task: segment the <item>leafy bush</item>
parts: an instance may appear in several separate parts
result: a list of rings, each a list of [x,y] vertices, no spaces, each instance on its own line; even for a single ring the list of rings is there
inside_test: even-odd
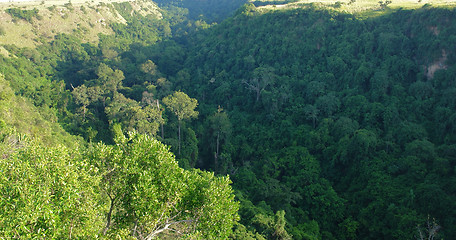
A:
[[[6,10],[6,12],[12,16],[13,20],[23,19],[24,20],[30,23],[31,23],[33,18],[35,18],[39,20],[43,18],[39,15],[38,14],[38,9],[34,8],[33,10],[22,10],[18,8],[11,8]]]
[[[52,12],[56,10],[56,6],[54,5],[47,8],[47,9]]]

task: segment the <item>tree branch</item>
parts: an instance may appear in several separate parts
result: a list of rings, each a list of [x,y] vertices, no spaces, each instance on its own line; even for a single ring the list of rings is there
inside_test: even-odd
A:
[[[195,221],[192,219],[188,219],[190,220],[181,220],[168,223],[164,225],[165,226],[161,228],[156,230],[148,235],[145,239],[147,240],[151,240],[152,239],[157,235],[162,232],[166,230],[171,230],[177,232],[179,231],[170,228],[170,226],[181,223],[186,222],[191,222]]]

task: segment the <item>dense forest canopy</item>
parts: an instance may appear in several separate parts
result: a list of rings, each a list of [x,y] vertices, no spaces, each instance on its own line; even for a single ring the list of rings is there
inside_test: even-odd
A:
[[[223,21],[224,19],[228,17],[239,8],[239,7],[248,2],[248,0],[158,0],[154,2],[156,2],[162,6],[166,8],[173,7],[178,7],[183,8],[188,10],[188,17],[195,20],[203,20],[210,23]]]
[[[264,1],[242,5],[245,1],[157,1],[160,15],[145,13],[133,3],[114,3],[103,6],[120,15],[127,22],[109,22],[112,34],[100,33],[98,43],[85,42],[78,34],[58,34],[34,48],[22,48],[12,45],[2,45],[9,55],[0,55],[0,189],[1,225],[0,236],[8,238],[99,238],[176,239],[424,239],[430,237],[449,239],[456,235],[456,44],[456,13],[454,9],[426,6],[414,10],[396,9],[376,10],[373,17],[333,10],[314,4],[292,9],[264,8]],[[9,10],[13,16],[27,16],[27,24],[34,24],[42,18],[39,10]]]

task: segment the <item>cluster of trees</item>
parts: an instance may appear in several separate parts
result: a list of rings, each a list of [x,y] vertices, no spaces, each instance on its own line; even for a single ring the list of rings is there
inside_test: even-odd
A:
[[[455,10],[425,8],[412,11],[399,10],[391,14],[370,19],[360,19],[353,15],[312,8],[259,13],[253,4],[245,5],[232,17],[217,25],[210,26],[193,15],[199,1],[175,1],[162,10],[163,19],[140,15],[127,3],[113,4],[129,24],[112,24],[115,35],[101,35],[98,45],[83,43],[76,36],[60,34],[51,42],[32,49],[19,49],[13,46],[4,46],[15,58],[0,57],[0,69],[6,79],[0,82],[7,90],[0,90],[0,107],[5,110],[17,95],[32,102],[38,113],[79,138],[54,134],[66,147],[49,148],[9,133],[2,135],[2,169],[11,174],[1,182],[3,189],[12,193],[1,198],[12,224],[3,227],[5,236],[41,234],[58,238],[93,236],[152,238],[165,232],[170,239],[180,234],[193,238],[279,239],[409,239],[432,232],[444,237],[455,236],[456,170],[455,94],[456,52],[453,42],[456,31]],[[54,202],[30,219],[21,214],[33,211],[25,196],[36,196],[39,202]],[[19,126],[18,115],[4,113],[2,126]],[[193,167],[231,176],[238,206],[233,197],[228,178],[197,170]],[[177,163],[164,146],[155,139],[167,144],[176,155]],[[38,176],[43,177],[44,189],[36,188]],[[61,173],[45,174],[51,168],[62,169]],[[32,173],[28,179],[20,177],[28,168]],[[16,210],[11,201],[19,202],[24,210]],[[80,142],[81,148],[70,147],[70,142]],[[22,196],[18,183],[27,188]],[[76,200],[73,194],[88,192]],[[66,197],[70,199],[67,206],[60,201]],[[70,221],[64,215],[74,216],[75,223]],[[66,185],[56,185],[56,178]],[[95,210],[89,212],[83,203]],[[26,226],[14,231],[13,226]],[[124,133],[137,132],[127,137]]]
[[[34,8],[33,10],[22,10],[18,8],[10,8],[5,10],[6,13],[10,14],[13,19],[13,20],[18,21],[16,20],[22,19],[30,23],[32,23],[34,17],[35,18],[39,20],[43,18],[37,13],[39,12],[38,9]]]

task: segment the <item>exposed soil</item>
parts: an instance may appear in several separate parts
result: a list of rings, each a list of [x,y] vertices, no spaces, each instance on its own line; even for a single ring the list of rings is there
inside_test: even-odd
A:
[[[428,79],[432,79],[433,78],[436,71],[439,70],[443,69],[447,69],[448,66],[445,63],[447,59],[447,53],[443,48],[442,50],[442,56],[436,61],[430,65],[426,67],[426,75]]]

